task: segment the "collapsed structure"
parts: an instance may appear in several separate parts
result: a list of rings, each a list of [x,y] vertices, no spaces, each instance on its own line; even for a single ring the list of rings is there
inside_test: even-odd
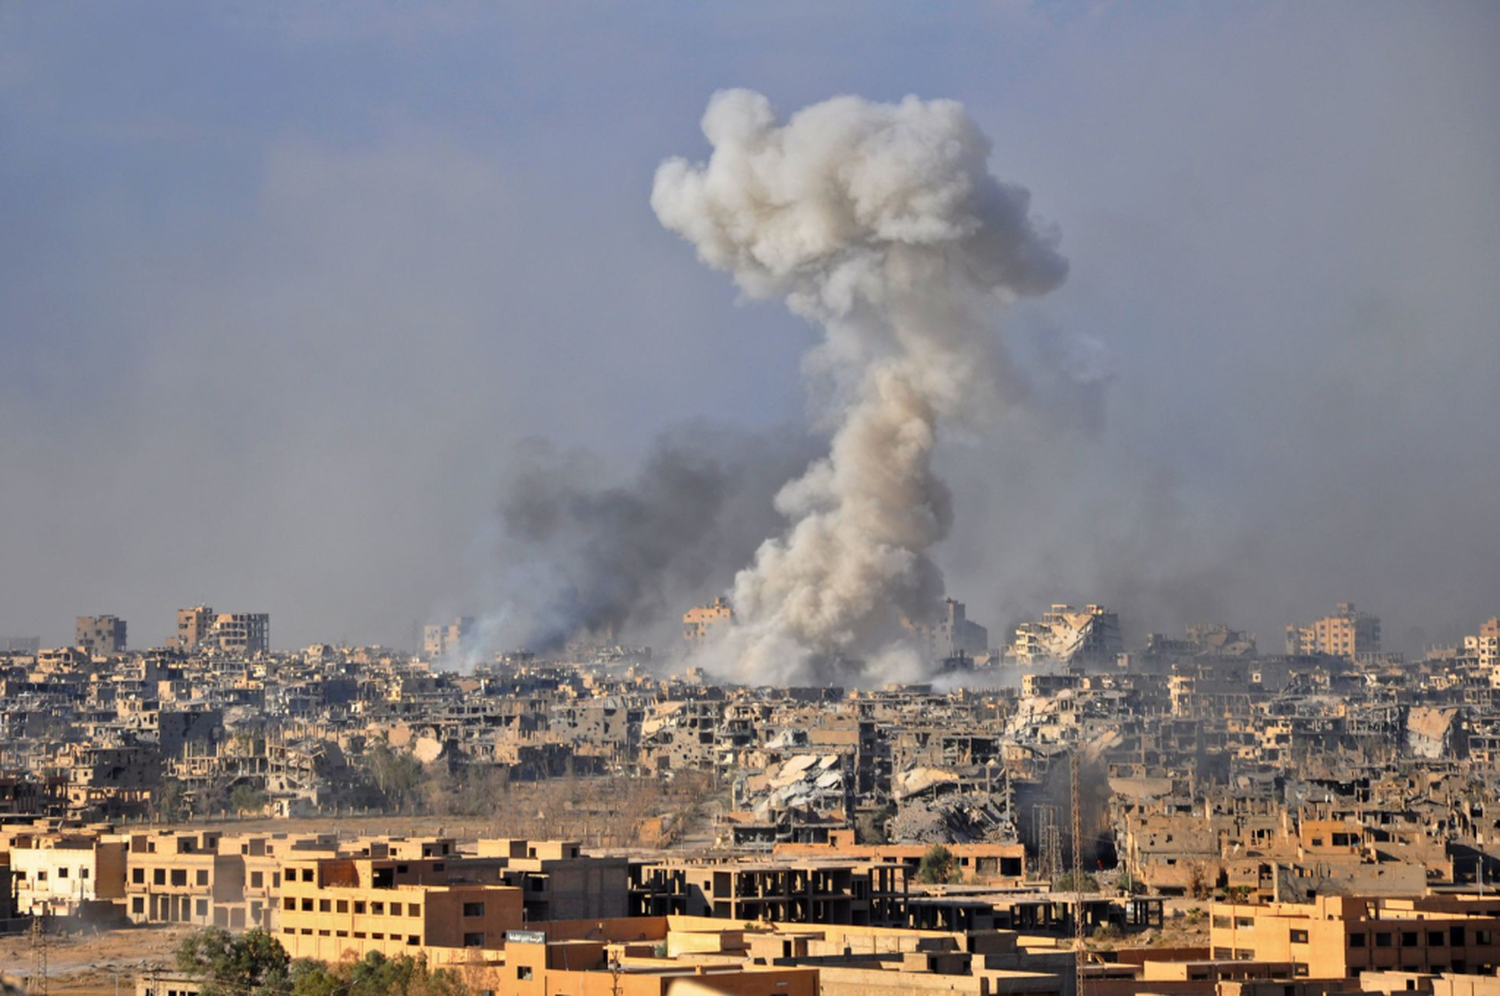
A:
[[[1039,621],[1021,623],[1016,629],[1007,652],[1009,658],[1021,665],[1048,661],[1070,663],[1076,660],[1082,662],[1110,662],[1125,649],[1117,615],[1091,603],[1080,610],[1066,604],[1054,604]]]

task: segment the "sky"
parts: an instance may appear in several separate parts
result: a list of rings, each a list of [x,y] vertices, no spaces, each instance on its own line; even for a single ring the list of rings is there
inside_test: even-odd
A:
[[[992,172],[1025,188],[1071,264],[1065,284],[998,319],[1028,383],[1005,413],[964,424],[945,436],[939,465],[954,494],[954,532],[934,554],[951,592],[995,632],[1056,602],[1101,602],[1122,613],[1127,639],[1221,619],[1279,650],[1282,628],[1351,601],[1382,616],[1391,647],[1457,640],[1500,609],[1500,6],[1489,3],[961,4],[30,3],[0,0],[0,634],[67,643],[75,614],[115,613],[129,620],[133,647],[163,643],[179,606],[270,612],[276,647],[332,641],[410,645],[416,623],[498,610],[496,507],[520,446],[587,452],[602,481],[631,476],[662,433],[693,423],[753,434],[806,425],[818,402],[800,367],[818,333],[776,301],[746,302],[651,213],[651,177],[665,157],[708,155],[699,121],[714,91],[741,86],[764,92],[782,115],[836,95],[957,99],[993,141]]]

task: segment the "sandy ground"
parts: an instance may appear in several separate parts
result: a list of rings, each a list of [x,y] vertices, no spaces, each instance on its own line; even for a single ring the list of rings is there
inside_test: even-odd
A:
[[[106,996],[115,992],[117,972],[120,993],[133,993],[137,975],[154,967],[170,967],[176,946],[195,928],[177,927],[154,927],[48,936],[47,941],[48,992],[87,996]],[[5,981],[21,982],[31,973],[34,963],[33,943],[29,935],[0,936],[0,973],[13,977]]]

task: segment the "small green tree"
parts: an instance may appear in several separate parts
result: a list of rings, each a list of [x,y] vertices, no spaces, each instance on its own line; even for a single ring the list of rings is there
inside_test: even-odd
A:
[[[879,809],[858,814],[856,818],[856,840],[862,844],[884,844],[889,843],[886,830],[887,823],[896,813],[895,807],[888,803]]]
[[[163,779],[159,790],[154,793],[156,815],[169,822],[181,820],[188,815],[189,807],[183,782],[169,777]]]
[[[289,971],[290,991],[292,996],[334,996],[344,984],[323,962],[311,959],[303,958],[292,962]]]
[[[367,773],[387,801],[388,806],[399,811],[406,811],[409,803],[419,799],[424,765],[409,753],[395,751],[384,741],[379,741],[367,750],[364,765]]]
[[[264,809],[266,801],[266,794],[248,782],[241,782],[235,786],[230,795],[229,801],[231,809],[238,813],[257,813]]]
[[[1057,877],[1053,884],[1053,890],[1060,892],[1071,892],[1075,891],[1074,877],[1072,872],[1067,872]],[[1079,880],[1081,891],[1088,893],[1097,892],[1099,888],[1097,878],[1092,874],[1084,872]]]
[[[918,880],[927,884],[937,884],[955,881],[959,873],[958,862],[950,849],[941,844],[933,844],[924,854],[920,860],[918,868]]]
[[[235,937],[219,927],[211,927],[183,939],[176,952],[176,962],[180,971],[196,975],[204,980],[203,992],[207,994],[249,993],[267,996],[287,996],[291,990],[288,955],[278,940],[264,929],[255,929]]]

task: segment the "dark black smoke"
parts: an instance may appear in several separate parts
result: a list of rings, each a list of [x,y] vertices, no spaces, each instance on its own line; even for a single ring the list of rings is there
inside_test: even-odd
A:
[[[498,628],[508,642],[544,652],[577,637],[662,644],[675,639],[677,619],[684,610],[730,588],[735,572],[751,560],[757,546],[783,524],[771,501],[781,485],[800,474],[821,447],[792,429],[753,433],[699,424],[672,427],[657,438],[640,470],[625,481],[611,481],[599,456],[583,450],[564,451],[541,439],[523,442],[509,468],[499,503],[503,622]]]

